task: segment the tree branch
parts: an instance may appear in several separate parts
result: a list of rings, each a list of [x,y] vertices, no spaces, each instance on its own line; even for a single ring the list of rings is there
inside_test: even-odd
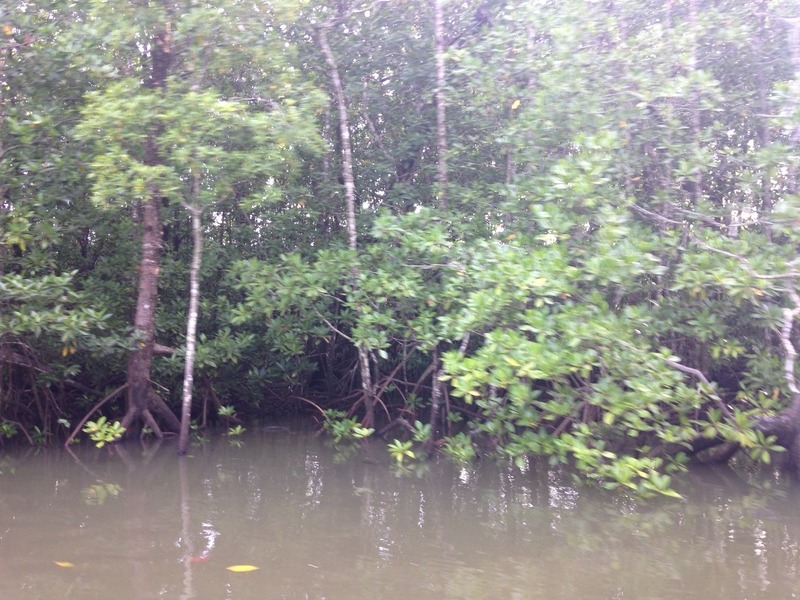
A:
[[[97,403],[92,408],[83,418],[73,430],[64,444],[67,449],[77,434],[93,414],[98,410],[107,402],[116,396],[127,388],[128,384],[126,383],[119,387]]]
[[[714,401],[726,418],[733,419],[733,415],[722,399],[713,390],[711,383],[702,372],[696,369],[692,368],[670,359],[664,359],[664,362],[675,369],[693,376],[702,382],[707,388],[705,391],[708,396]]]

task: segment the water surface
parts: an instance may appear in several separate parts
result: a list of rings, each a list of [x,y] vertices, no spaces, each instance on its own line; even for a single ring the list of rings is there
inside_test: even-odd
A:
[[[490,460],[463,468],[441,459],[428,464],[418,472],[400,477],[380,445],[358,449],[345,456],[330,448],[322,438],[286,431],[248,434],[239,448],[222,438],[195,448],[191,457],[179,461],[173,444],[145,448],[137,444],[111,449],[78,448],[74,457],[60,450],[6,453],[0,469],[0,598],[15,599],[260,599],[423,600],[505,598],[561,600],[650,599],[756,600],[797,598],[800,587],[800,498],[790,491],[748,484],[729,472],[699,471],[686,480],[685,501],[640,502],[571,485],[570,474],[533,464],[524,470]],[[254,565],[258,570],[239,574],[225,569],[233,565]]]

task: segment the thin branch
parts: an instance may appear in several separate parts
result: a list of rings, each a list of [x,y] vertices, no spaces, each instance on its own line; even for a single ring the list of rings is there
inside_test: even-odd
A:
[[[694,235],[690,236],[694,242],[706,250],[734,259],[738,261],[752,277],[765,280],[791,279],[797,277],[800,273],[795,271],[791,271],[782,274],[766,275],[756,272],[752,267],[748,259],[740,255],[711,246]],[[797,265],[797,258],[787,263],[789,267],[793,267]]]
[[[712,385],[710,382],[702,372],[696,369],[692,368],[670,359],[664,359],[665,363],[679,371],[692,375],[703,383],[706,387],[705,392],[716,404],[720,409],[724,416],[729,419],[733,420],[733,415],[732,413],[724,402],[713,390]]]
[[[727,230],[730,226],[743,227],[748,227],[756,225],[774,225],[775,222],[764,219],[748,220],[732,222],[721,222],[713,217],[695,211],[673,206],[673,210],[678,213],[695,219],[721,230]],[[683,226],[687,222],[674,220],[649,210],[637,204],[633,203],[629,207],[641,214],[662,223]]]
[[[22,432],[27,439],[30,445],[34,446],[35,444],[31,436],[22,424],[16,421],[7,418],[3,418],[3,422],[12,424],[17,426],[17,430]]]
[[[112,392],[92,407],[92,408],[83,418],[73,430],[69,437],[66,440],[64,445],[68,448],[71,443],[83,426],[96,411],[100,409],[103,405],[123,391],[129,386],[127,382]]]
[[[570,411],[570,415],[565,416],[561,421],[552,434],[553,437],[557,437],[564,433],[571,424],[575,422],[575,418],[572,416],[572,412],[577,412],[576,413],[585,408],[589,404],[585,401],[581,401],[574,407],[573,411]]]
[[[402,265],[408,268],[412,268],[422,270],[431,270],[441,268],[447,268],[455,270],[462,271],[466,270],[465,266],[459,263],[449,263],[427,264],[410,264],[406,263]]]
[[[413,434],[415,431],[413,427],[404,417],[398,417],[388,423],[375,434],[379,437],[384,437],[391,429],[397,426],[401,426],[410,433]]]
[[[316,309],[314,309],[315,314],[322,320],[323,320],[328,327],[334,332],[338,334],[348,341],[355,344],[355,342],[353,338],[344,333],[336,327]]]
[[[674,225],[683,226],[685,222],[670,219],[652,211],[646,209],[636,204],[631,204],[630,207],[639,213],[663,223]]]
[[[416,394],[424,381],[428,378],[435,369],[436,366],[434,362],[431,362],[426,368],[418,379],[411,391],[412,394]]]
[[[383,4],[387,4],[392,0],[378,0],[363,8],[359,9],[350,8],[348,11],[342,13],[337,16],[322,22],[311,24],[318,29],[326,29],[334,27],[344,22],[353,15],[362,14],[369,12],[377,11]]]
[[[318,404],[310,400],[300,396],[295,396],[296,399],[309,404],[320,412],[327,421],[328,416],[325,411],[325,410],[321,408]]]

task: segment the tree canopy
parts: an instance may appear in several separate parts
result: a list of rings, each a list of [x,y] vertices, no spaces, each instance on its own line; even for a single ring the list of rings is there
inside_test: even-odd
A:
[[[134,433],[146,425],[160,434],[176,428],[186,347],[190,264],[197,264],[200,289],[191,413],[199,424],[310,410],[337,437],[385,436],[397,461],[439,449],[460,460],[494,452],[518,460],[535,453],[571,463],[600,485],[671,494],[670,476],[691,459],[726,460],[737,454],[768,463],[782,449],[790,467],[800,465],[800,391],[795,375],[800,308],[798,158],[800,135],[800,26],[793,3],[783,0],[501,0],[240,2],[20,0],[0,15],[0,437],[25,436],[32,444],[67,436],[73,424],[96,408]],[[192,262],[194,218],[202,234],[203,262]]]

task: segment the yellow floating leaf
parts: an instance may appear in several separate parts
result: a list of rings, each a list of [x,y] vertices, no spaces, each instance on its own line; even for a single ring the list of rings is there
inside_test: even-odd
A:
[[[73,563],[65,561],[54,561],[54,565],[64,568],[74,568],[75,566]]]
[[[519,106],[521,102],[519,99],[515,99],[512,104],[511,106],[511,110],[516,110]]]
[[[234,565],[227,567],[227,570],[238,573],[255,571],[260,568],[252,565]]]

